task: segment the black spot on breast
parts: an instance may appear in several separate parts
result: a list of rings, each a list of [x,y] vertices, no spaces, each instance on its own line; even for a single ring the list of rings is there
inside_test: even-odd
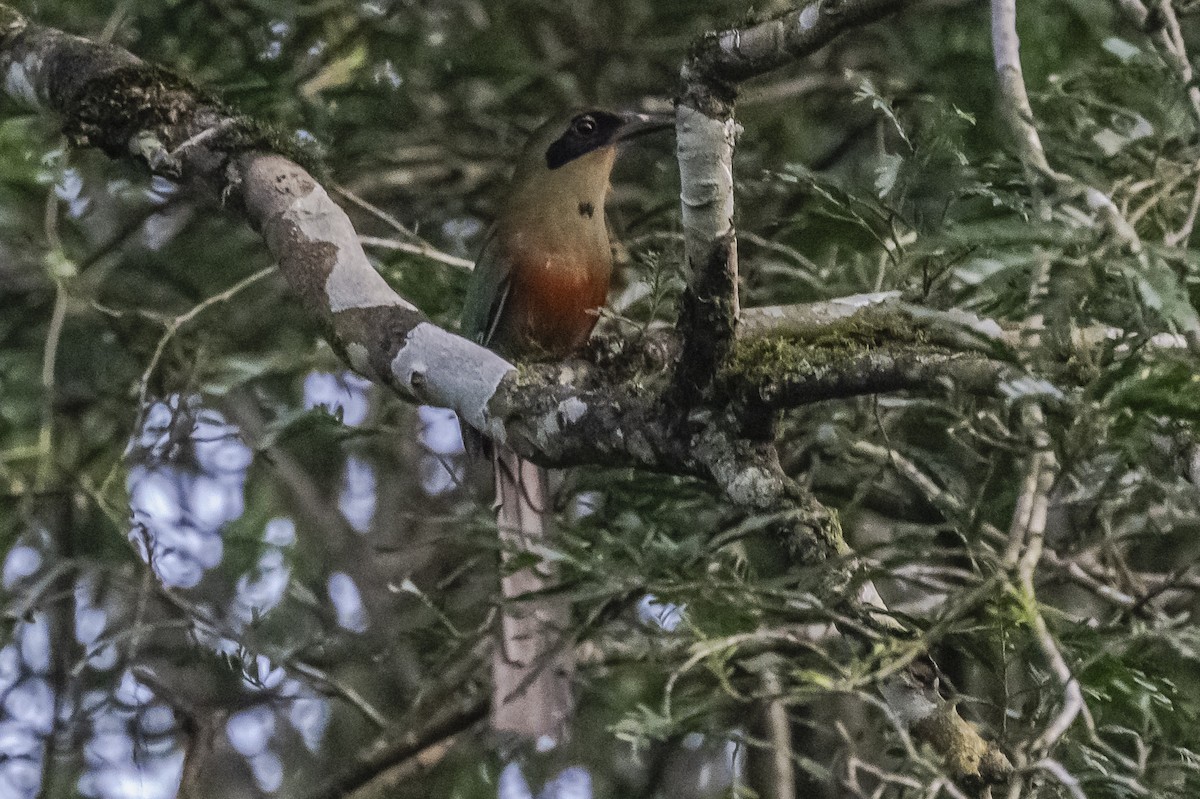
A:
[[[595,210],[594,205],[589,202],[580,202],[578,206],[579,215],[589,218],[593,217]]]

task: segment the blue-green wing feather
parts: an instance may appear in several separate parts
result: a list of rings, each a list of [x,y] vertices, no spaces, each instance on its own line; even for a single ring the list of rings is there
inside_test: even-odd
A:
[[[493,228],[486,237],[468,288],[462,316],[462,334],[486,346],[495,346],[494,335],[503,312],[510,284],[511,262],[507,257]]]
[[[464,336],[485,346],[495,346],[494,335],[502,315],[510,284],[511,264],[503,252],[494,228],[488,231],[471,277],[464,303],[461,321],[461,331]],[[469,455],[491,455],[491,447],[481,434],[463,423],[462,430],[464,445]]]

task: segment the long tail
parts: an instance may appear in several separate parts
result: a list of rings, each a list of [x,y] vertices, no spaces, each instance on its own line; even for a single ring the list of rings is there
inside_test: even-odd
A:
[[[529,596],[552,586],[557,579],[553,566],[539,558],[538,563],[502,577],[499,637],[493,656],[492,726],[498,731],[514,733],[534,739],[560,741],[573,710],[571,682],[574,665],[568,640],[570,602],[557,595]],[[528,552],[537,556],[550,539],[549,512],[550,497],[546,470],[497,445],[493,455],[496,507],[503,563],[507,564],[516,553]]]

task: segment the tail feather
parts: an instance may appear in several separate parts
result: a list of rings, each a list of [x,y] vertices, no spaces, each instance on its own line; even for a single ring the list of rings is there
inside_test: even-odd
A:
[[[571,685],[573,666],[566,640],[569,629],[570,602],[556,595],[529,596],[553,586],[558,575],[550,564],[543,561],[502,577],[499,637],[492,659],[493,682],[492,723],[494,729],[536,739],[547,737],[557,742],[563,735],[573,708]],[[498,526],[504,562],[521,552],[537,553],[550,542],[549,515],[549,493],[547,471],[502,447],[496,447],[493,456]]]

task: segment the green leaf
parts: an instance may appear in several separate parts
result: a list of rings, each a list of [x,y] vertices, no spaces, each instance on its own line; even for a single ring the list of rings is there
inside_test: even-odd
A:
[[[875,174],[875,185],[876,195],[882,199],[891,193],[905,159],[898,155],[883,154],[879,159]]]
[[[1117,57],[1124,63],[1128,63],[1142,55],[1142,49],[1124,39],[1114,36],[1105,38],[1102,44],[1103,49]]]
[[[1156,313],[1175,330],[1186,332],[1194,332],[1200,329],[1200,319],[1183,285],[1174,271],[1161,260],[1155,259],[1149,262],[1149,268],[1140,268],[1136,265],[1125,265],[1124,270],[1134,282],[1144,304]]]

